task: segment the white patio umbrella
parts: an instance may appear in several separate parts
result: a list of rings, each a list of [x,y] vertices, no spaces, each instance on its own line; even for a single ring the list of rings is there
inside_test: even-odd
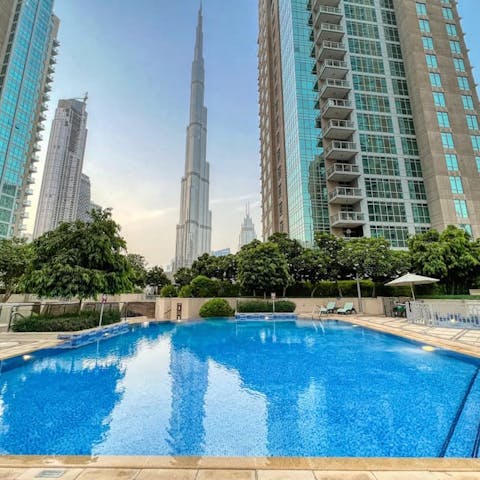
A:
[[[408,273],[386,284],[386,286],[410,286],[413,298],[415,301],[414,285],[422,285],[436,283],[440,281],[439,279],[417,275],[415,274]]]

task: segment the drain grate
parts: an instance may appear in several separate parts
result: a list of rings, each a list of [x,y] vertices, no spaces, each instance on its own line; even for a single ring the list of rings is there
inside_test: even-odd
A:
[[[42,471],[38,473],[35,477],[36,478],[59,478],[63,476],[65,474],[66,470],[42,470]]]

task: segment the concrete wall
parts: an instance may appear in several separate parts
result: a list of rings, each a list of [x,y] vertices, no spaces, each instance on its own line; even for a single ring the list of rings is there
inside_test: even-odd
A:
[[[74,299],[68,301],[57,298],[41,298],[35,295],[26,293],[27,294],[14,294],[8,299],[7,303],[27,303],[40,301],[43,303],[56,303],[60,302],[64,303],[75,302],[79,301]],[[131,294],[107,295],[107,302],[117,302],[121,303],[130,302],[137,302],[154,301],[147,298],[143,292],[138,294],[134,293]],[[96,299],[84,299],[85,302],[97,302],[101,300],[101,295]]]
[[[158,320],[177,320],[177,308],[179,308],[182,320],[199,318],[199,310],[204,303],[210,299],[206,298],[157,298],[155,318]],[[338,308],[349,302],[353,303],[357,312],[360,311],[357,298],[344,298],[339,301],[335,298],[288,298],[297,305],[295,313],[310,315],[316,307],[335,301]],[[384,311],[383,302],[383,298],[366,298],[362,300],[363,312],[372,315],[383,315]],[[252,300],[245,298],[231,298],[227,300],[231,307],[235,309],[237,301],[241,301]]]

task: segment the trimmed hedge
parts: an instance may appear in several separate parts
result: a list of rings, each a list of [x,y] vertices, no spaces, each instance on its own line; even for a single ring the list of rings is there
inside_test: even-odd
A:
[[[182,287],[181,287],[178,293],[178,297],[183,298],[189,298],[193,297],[193,294],[192,289],[190,285],[186,285]]]
[[[237,308],[240,313],[273,313],[273,302],[269,301],[256,300],[247,301],[239,302]],[[296,308],[296,304],[293,302],[284,300],[280,300],[275,302],[275,312],[280,313],[293,313]]]
[[[208,301],[204,304],[202,306],[199,313],[202,318],[223,317],[228,317],[233,316],[234,312],[227,301],[224,299],[216,298]]]
[[[17,319],[12,326],[13,332],[67,332],[83,330],[97,327],[99,323],[99,312],[83,312],[79,314],[69,314],[56,317],[50,316],[32,316],[28,318]],[[104,312],[102,321],[102,325],[108,325],[119,322],[121,318],[120,311],[113,312]]]

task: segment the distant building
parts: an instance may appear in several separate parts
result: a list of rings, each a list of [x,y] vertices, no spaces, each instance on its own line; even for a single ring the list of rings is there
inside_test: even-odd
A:
[[[34,238],[58,227],[61,222],[71,222],[77,219],[82,181],[82,171],[87,132],[86,124],[87,120],[86,101],[86,96],[84,100],[71,99],[59,101],[52,125],[41,189],[34,232]],[[90,187],[88,177],[83,178],[83,189],[82,198],[85,198]]]
[[[249,244],[251,242],[256,239],[256,235],[254,226],[252,218],[251,218],[248,206],[247,207],[246,214],[243,222],[241,227],[239,239],[239,250],[245,245]]]
[[[85,222],[90,220],[91,202],[91,186],[90,179],[87,175],[83,174],[81,176],[80,182],[79,197],[77,213],[77,219]]]
[[[220,257],[227,256],[231,254],[231,252],[230,248],[226,248],[224,249],[219,250],[215,251],[212,251],[212,256],[216,257]]]
[[[185,172],[181,184],[180,220],[176,232],[176,250],[174,272],[183,267],[190,267],[198,257],[211,250],[211,212],[209,208],[209,165],[206,159],[207,121],[207,109],[204,104],[205,76],[205,71],[203,53],[203,24],[202,9],[199,10],[194,59],[192,66],[190,115],[190,123],[187,130],[187,136],[185,166]]]
[[[40,148],[38,144],[42,139],[41,133],[48,103],[58,44],[56,40],[59,23],[58,18],[53,15],[53,0],[24,1],[20,0],[0,0],[0,7],[0,239],[23,235],[26,227],[22,222],[29,216],[25,209],[31,206],[30,197],[33,193],[31,186],[34,182],[32,175],[38,170],[34,164],[39,161],[36,153]]]
[[[91,185],[90,178],[86,175],[82,173],[80,183],[79,198],[77,214],[77,219],[88,223],[91,219],[91,210],[102,210],[102,207],[91,200]]]

